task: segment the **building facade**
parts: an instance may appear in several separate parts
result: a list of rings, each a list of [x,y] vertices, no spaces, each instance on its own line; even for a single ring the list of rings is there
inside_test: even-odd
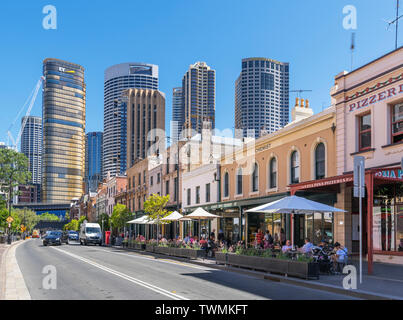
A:
[[[84,68],[79,65],[56,59],[46,59],[43,64],[43,74],[46,79],[43,85],[43,145],[42,168],[42,201],[50,203],[69,203],[74,198],[80,198],[83,193],[83,182],[85,166],[85,128],[86,86],[84,80]]]
[[[125,176],[116,176],[110,177],[109,175],[105,182],[106,186],[106,198],[105,202],[106,206],[106,213],[110,216],[112,215],[115,204],[115,198],[118,194],[123,192],[127,190],[127,177]]]
[[[86,134],[86,139],[85,168],[85,177],[86,193],[90,192],[94,193],[97,192],[98,186],[103,180],[102,171],[103,173],[103,168],[102,164],[103,160],[103,132],[91,132]]]
[[[41,184],[42,174],[42,117],[28,116],[30,117],[23,117],[21,123],[25,125],[22,131],[21,140],[21,152],[28,158],[29,164],[29,170],[32,176],[30,181],[32,184],[39,185]]]
[[[126,171],[126,130],[127,102],[122,94],[126,90],[132,88],[137,88],[154,90],[158,90],[158,66],[150,64],[138,63],[124,63],[110,67],[105,71],[104,86],[104,139],[103,176],[106,177],[109,171],[111,175],[122,174]]]
[[[211,69],[205,62],[197,62],[189,67],[189,69],[184,76],[182,81],[182,85],[184,109],[184,127],[187,131],[186,136],[190,137],[194,135],[194,133],[201,133],[203,126],[203,122],[207,121],[211,123],[213,130],[215,126],[215,70]]]
[[[127,115],[127,168],[132,167],[137,160],[145,159],[148,155],[153,154],[158,150],[157,141],[164,140],[160,138],[165,136],[165,94],[157,90],[143,89],[130,89],[125,92],[128,100]]]
[[[266,58],[248,58],[242,60],[242,71],[235,84],[235,128],[242,131],[242,136],[247,137],[253,137],[257,138],[264,134],[272,133],[284,127],[289,122],[289,64]]]
[[[329,241],[333,241],[334,216],[330,214],[319,214],[302,216],[296,216],[293,220],[290,215],[245,213],[246,210],[277,200],[289,195],[293,185],[303,182],[335,176],[335,124],[336,120],[334,108],[330,108],[318,114],[294,121],[279,131],[262,137],[231,154],[226,155],[221,161],[220,187],[221,191],[221,201],[204,208],[221,216],[219,228],[224,232],[226,239],[233,242],[244,240],[249,244],[253,245],[258,229],[269,230],[274,237],[291,239],[294,233],[294,244],[302,245],[305,237],[310,237],[312,242],[318,243],[325,237],[329,237]],[[332,205],[337,203],[337,195],[306,193],[299,194],[309,199]],[[306,105],[298,104],[295,108],[302,108]]]
[[[346,242],[351,244],[353,251],[357,252],[360,239],[358,230],[360,222],[358,212],[358,201],[353,192],[353,171],[354,157],[361,156],[365,158],[365,182],[366,186],[365,197],[363,201],[363,251],[367,254],[369,263],[373,261],[403,263],[403,174],[401,166],[403,151],[403,46],[351,72],[342,72],[335,77],[335,84],[331,91],[332,100],[336,106],[337,118],[337,151],[336,155],[337,175],[346,182],[338,183],[343,197],[343,209],[347,211],[352,215],[343,217],[343,236]]]

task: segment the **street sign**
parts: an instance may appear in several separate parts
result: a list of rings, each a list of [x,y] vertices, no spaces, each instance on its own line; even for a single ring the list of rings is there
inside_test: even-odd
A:
[[[361,156],[358,156],[354,157],[354,197],[360,197],[360,188],[361,190],[361,198],[365,198],[365,157]]]
[[[10,216],[9,216],[6,221],[10,224],[15,220]]]

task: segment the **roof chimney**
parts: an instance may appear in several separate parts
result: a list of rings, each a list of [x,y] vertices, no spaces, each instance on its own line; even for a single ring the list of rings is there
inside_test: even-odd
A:
[[[296,104],[294,108],[292,110],[292,123],[305,119],[313,115],[313,111],[310,107],[308,98],[307,100],[296,98]]]

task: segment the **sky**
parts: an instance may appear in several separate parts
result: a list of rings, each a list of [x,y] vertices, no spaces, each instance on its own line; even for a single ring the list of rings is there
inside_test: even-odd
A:
[[[45,58],[56,58],[80,64],[85,68],[85,79],[87,87],[86,132],[103,131],[103,89],[105,69],[112,65],[125,62],[145,62],[159,65],[159,89],[166,94],[166,129],[172,116],[172,89],[181,85],[182,78],[190,65],[198,61],[204,61],[216,71],[216,128],[221,130],[234,128],[234,113],[235,81],[241,70],[241,59],[249,57],[265,57],[290,63],[290,90],[307,89],[303,96],[308,99],[316,114],[331,104],[329,92],[338,73],[351,69],[351,58],[350,45],[352,32],[356,33],[356,48],[353,61],[354,69],[395,49],[395,27],[387,28],[387,20],[393,20],[396,15],[396,0],[187,0],[118,0],[110,1],[46,0],[22,0],[16,1],[0,0],[0,64],[1,68],[0,87],[0,141],[7,142],[7,131],[11,124],[17,119],[11,131],[15,137],[20,127],[21,117],[16,117],[42,74],[42,63]],[[57,30],[45,30],[41,24],[46,15],[41,10],[49,4],[57,8]],[[343,7],[353,5],[357,11],[357,30],[346,30],[343,26]],[[30,115],[40,115],[42,111],[42,98],[40,93]],[[290,109],[294,106],[296,94],[290,92]],[[403,44],[403,27],[400,27],[399,46]]]

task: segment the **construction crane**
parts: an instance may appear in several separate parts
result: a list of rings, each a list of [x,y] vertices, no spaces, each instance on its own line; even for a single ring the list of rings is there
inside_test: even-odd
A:
[[[45,79],[45,77],[41,76],[37,83],[35,87],[29,96],[22,108],[21,108],[14,121],[9,128],[7,132],[8,138],[8,146],[17,151],[18,151],[18,145],[20,142],[22,135],[24,129],[27,122],[27,117],[29,117],[37,97],[40,88],[42,84]],[[16,139],[15,140],[12,134],[11,131],[14,126],[16,122],[19,118],[21,114],[24,110],[25,108],[29,101],[29,105],[27,110],[22,124]],[[11,141],[12,144],[10,144],[10,139]]]
[[[298,98],[301,98],[301,94],[304,92],[312,92],[312,90],[292,90],[289,92],[295,92],[299,94],[297,94]]]

